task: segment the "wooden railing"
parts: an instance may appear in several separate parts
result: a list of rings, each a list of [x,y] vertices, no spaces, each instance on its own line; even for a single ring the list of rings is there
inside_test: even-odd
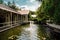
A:
[[[0,29],[3,28],[9,27],[18,26],[21,24],[26,22],[27,21],[23,21],[23,22],[19,20],[20,21],[12,21],[8,22],[0,23]]]
[[[10,21],[12,22],[8,22],[0,23],[0,28],[4,28],[9,27],[16,26],[20,25],[20,21]]]

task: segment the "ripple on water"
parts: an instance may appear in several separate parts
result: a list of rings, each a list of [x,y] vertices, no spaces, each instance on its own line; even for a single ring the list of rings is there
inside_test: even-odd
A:
[[[28,28],[24,28],[23,27],[24,31],[22,31],[20,37],[19,35],[17,40],[41,40],[36,36],[38,36],[37,33],[37,29],[38,29],[37,25],[31,24],[30,25]]]

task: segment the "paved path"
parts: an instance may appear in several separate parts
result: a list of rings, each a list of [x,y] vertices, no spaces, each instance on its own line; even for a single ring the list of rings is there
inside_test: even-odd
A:
[[[60,29],[60,25],[51,24],[47,23],[48,25],[54,28],[59,29]]]

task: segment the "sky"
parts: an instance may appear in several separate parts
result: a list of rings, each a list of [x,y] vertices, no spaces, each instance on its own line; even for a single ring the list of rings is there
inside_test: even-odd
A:
[[[22,8],[25,9],[33,11],[37,11],[36,10],[41,4],[42,3],[35,0],[14,0],[15,2],[17,7],[21,8],[22,10]],[[12,2],[13,0],[4,0],[5,3],[9,2],[8,1]]]

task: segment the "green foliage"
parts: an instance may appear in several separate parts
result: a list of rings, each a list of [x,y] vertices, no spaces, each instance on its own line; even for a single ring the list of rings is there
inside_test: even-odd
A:
[[[35,0],[38,1],[43,1],[41,0]]]
[[[13,9],[17,8],[16,7],[14,0],[11,4],[10,2],[11,5],[9,6]]]
[[[18,6],[17,8],[14,1],[11,3],[9,0],[8,5],[9,7],[15,10],[19,10]]]
[[[42,0],[42,5],[38,8],[37,12],[38,16],[37,19],[41,21],[42,20],[52,19],[54,22],[55,23],[60,24],[60,16],[59,18],[60,14],[60,0]]]
[[[34,20],[36,18],[32,18],[32,16],[30,16],[35,14],[35,12],[31,11],[29,13],[29,18],[30,20]]]
[[[11,6],[11,2],[9,0],[8,5],[9,6]]]
[[[3,4],[3,0],[0,0],[0,4]]]
[[[55,10],[54,19],[54,23],[59,24],[60,24],[60,1],[57,1],[55,6]]]

